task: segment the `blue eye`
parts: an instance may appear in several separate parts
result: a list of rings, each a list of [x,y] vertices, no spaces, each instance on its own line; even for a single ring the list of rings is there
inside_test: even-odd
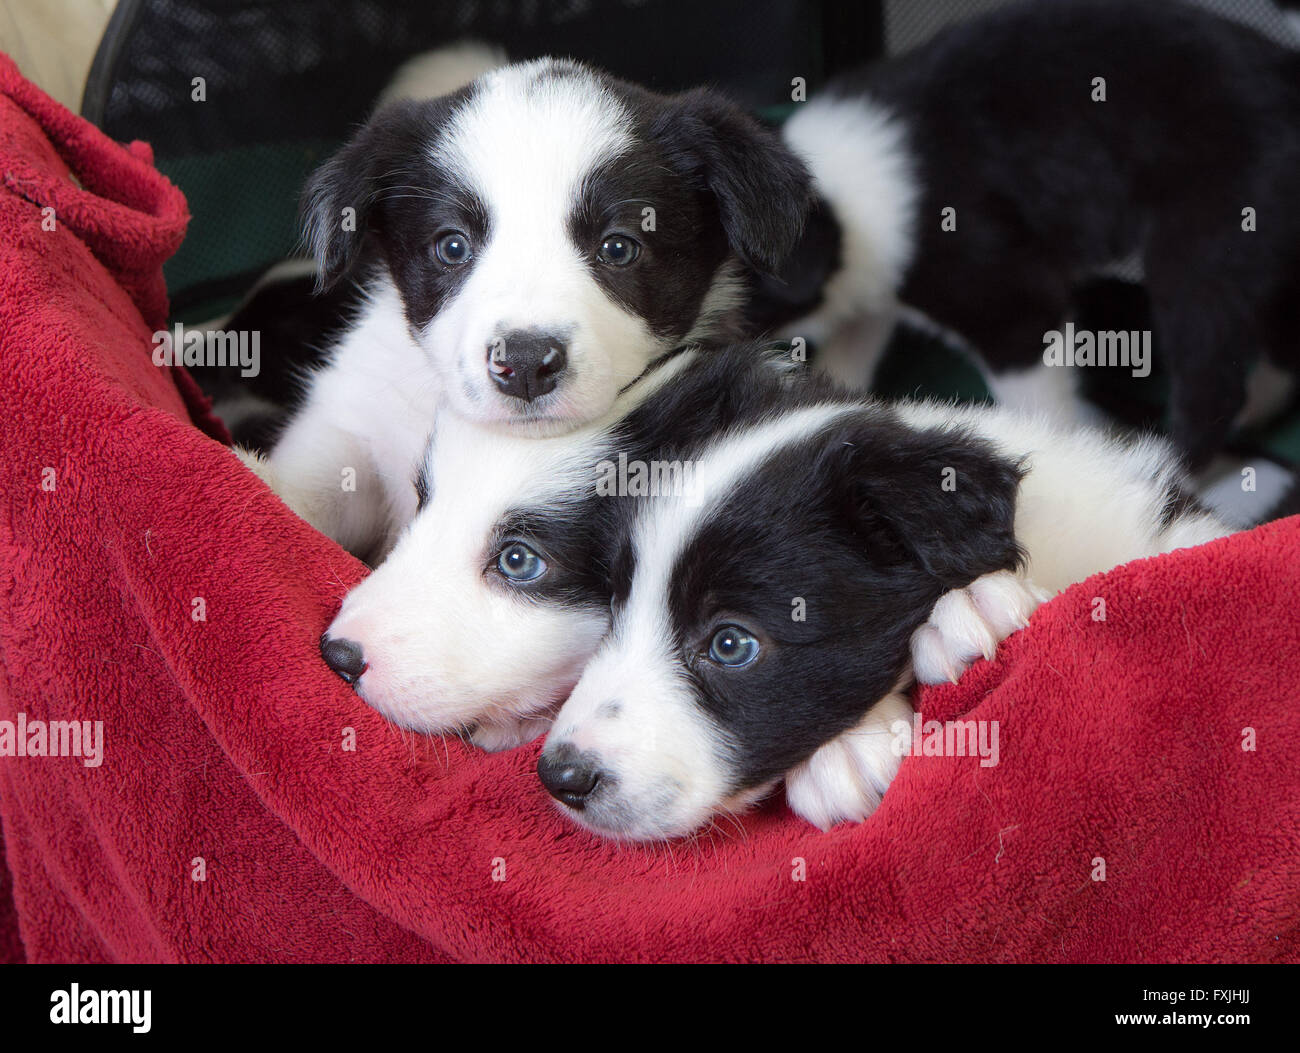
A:
[[[708,654],[710,659],[720,665],[733,668],[747,665],[756,658],[760,650],[760,645],[757,639],[742,627],[734,625],[727,625],[718,629],[711,640]]]
[[[541,577],[548,568],[546,562],[531,548],[520,542],[513,542],[504,548],[499,554],[496,565],[499,571],[510,580],[522,582],[531,582]]]
[[[442,263],[451,266],[457,266],[468,261],[471,255],[469,239],[462,232],[452,231],[440,236],[435,244],[435,251],[438,258]]]
[[[640,246],[634,239],[625,236],[615,235],[607,238],[603,241],[597,255],[600,261],[607,264],[620,267],[629,265],[639,256]]]

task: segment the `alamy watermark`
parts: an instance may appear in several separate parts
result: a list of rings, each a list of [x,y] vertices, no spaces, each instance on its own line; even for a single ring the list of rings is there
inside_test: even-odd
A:
[[[625,453],[620,453],[616,460],[604,459],[596,465],[596,495],[602,497],[676,497],[694,501],[697,493],[694,461],[686,460],[649,460],[629,459]]]
[[[900,720],[894,721],[890,728],[893,735],[892,749],[895,756],[956,757],[979,757],[981,767],[995,767],[999,760],[999,722],[982,720],[923,721],[920,713],[915,713],[911,722]]]
[[[1152,334],[1150,330],[1110,331],[1076,330],[1073,323],[1066,323],[1064,330],[1050,330],[1044,333],[1043,363],[1048,366],[1085,367],[1097,366],[1130,368],[1132,376],[1141,378],[1149,375],[1151,368],[1151,344]]]
[[[28,720],[25,712],[18,712],[15,721],[0,720],[0,757],[82,757],[85,768],[98,768],[103,762],[103,721],[56,720],[47,722],[42,720]]]
[[[50,1022],[54,1024],[130,1024],[134,1033],[148,1033],[151,1028],[151,990],[121,990],[81,989],[79,984],[73,982],[68,989],[56,989],[51,994]]]
[[[260,331],[229,331],[213,329],[187,329],[178,321],[171,332],[164,330],[157,331],[151,336],[154,347],[152,359],[155,366],[214,367],[238,366],[242,377],[256,377],[260,371]]]

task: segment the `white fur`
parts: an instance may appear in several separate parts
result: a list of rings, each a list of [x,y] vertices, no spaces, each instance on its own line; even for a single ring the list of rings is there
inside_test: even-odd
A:
[[[841,229],[841,265],[825,286],[822,305],[812,315],[789,326],[789,336],[803,336],[821,347],[831,375],[857,386],[867,387],[893,327],[898,307],[896,296],[912,254],[919,191],[902,121],[869,97],[846,99],[824,96],[800,105],[782,129],[786,144],[807,163],[813,175],[815,189],[828,202]]]
[[[1023,369],[1013,369],[998,373],[983,369],[985,380],[995,400],[1001,405],[1026,414],[1043,413],[1062,425],[1073,425],[1086,422],[1087,416],[1086,405],[1077,390],[1077,370],[1069,368],[1049,366],[1041,362]]]
[[[442,386],[438,372],[408,335],[397,290],[386,278],[371,285],[365,305],[333,350],[331,361],[311,378],[305,399],[258,473],[297,515],[351,551],[381,553],[390,546],[394,532],[412,518],[416,504],[411,482],[441,398]]]

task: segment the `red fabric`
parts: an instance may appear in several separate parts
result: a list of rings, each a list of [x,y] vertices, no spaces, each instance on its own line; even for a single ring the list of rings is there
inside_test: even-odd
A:
[[[166,313],[158,266],[179,242],[186,218],[182,196],[151,169],[145,146],[117,147],[25,83],[0,61],[0,229],[0,501],[0,718],[104,720],[104,763],[91,769],[76,758],[0,757],[0,812],[10,877],[0,881],[0,953],[15,955],[14,917],[29,961],[604,960],[1297,961],[1300,903],[1299,679],[1300,517],[1193,550],[1128,565],[1069,590],[959,684],[924,694],[926,717],[999,720],[1000,764],[983,769],[974,758],[910,757],[873,819],[823,835],[793,818],[778,801],[693,843],[646,847],[600,842],[560,819],[532,776],[537,747],[495,756],[397,733],[322,666],[315,642],[362,566],[294,517],[193,419],[203,412],[185,375],[152,365],[149,338]],[[41,204],[57,207],[58,230],[41,231]],[[1093,597],[1106,599],[1106,621],[1093,621]],[[55,468],[56,490],[41,489],[43,468]],[[206,621],[192,619],[194,597],[205,600]],[[1256,749],[1242,750],[1244,728],[1254,729]]]

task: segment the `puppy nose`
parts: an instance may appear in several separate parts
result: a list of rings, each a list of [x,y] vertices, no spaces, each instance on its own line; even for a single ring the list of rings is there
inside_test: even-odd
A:
[[[567,364],[567,351],[564,343],[557,336],[529,331],[512,331],[488,344],[488,374],[504,394],[529,402],[553,390]]]
[[[348,684],[353,684],[365,671],[367,667],[361,646],[353,641],[341,638],[332,638],[322,635],[320,642],[320,649],[322,657],[327,665]]]
[[[587,757],[579,753],[572,745],[564,744],[554,751],[545,751],[538,760],[537,771],[540,779],[549,793],[559,801],[580,810],[600,782],[600,773]]]

